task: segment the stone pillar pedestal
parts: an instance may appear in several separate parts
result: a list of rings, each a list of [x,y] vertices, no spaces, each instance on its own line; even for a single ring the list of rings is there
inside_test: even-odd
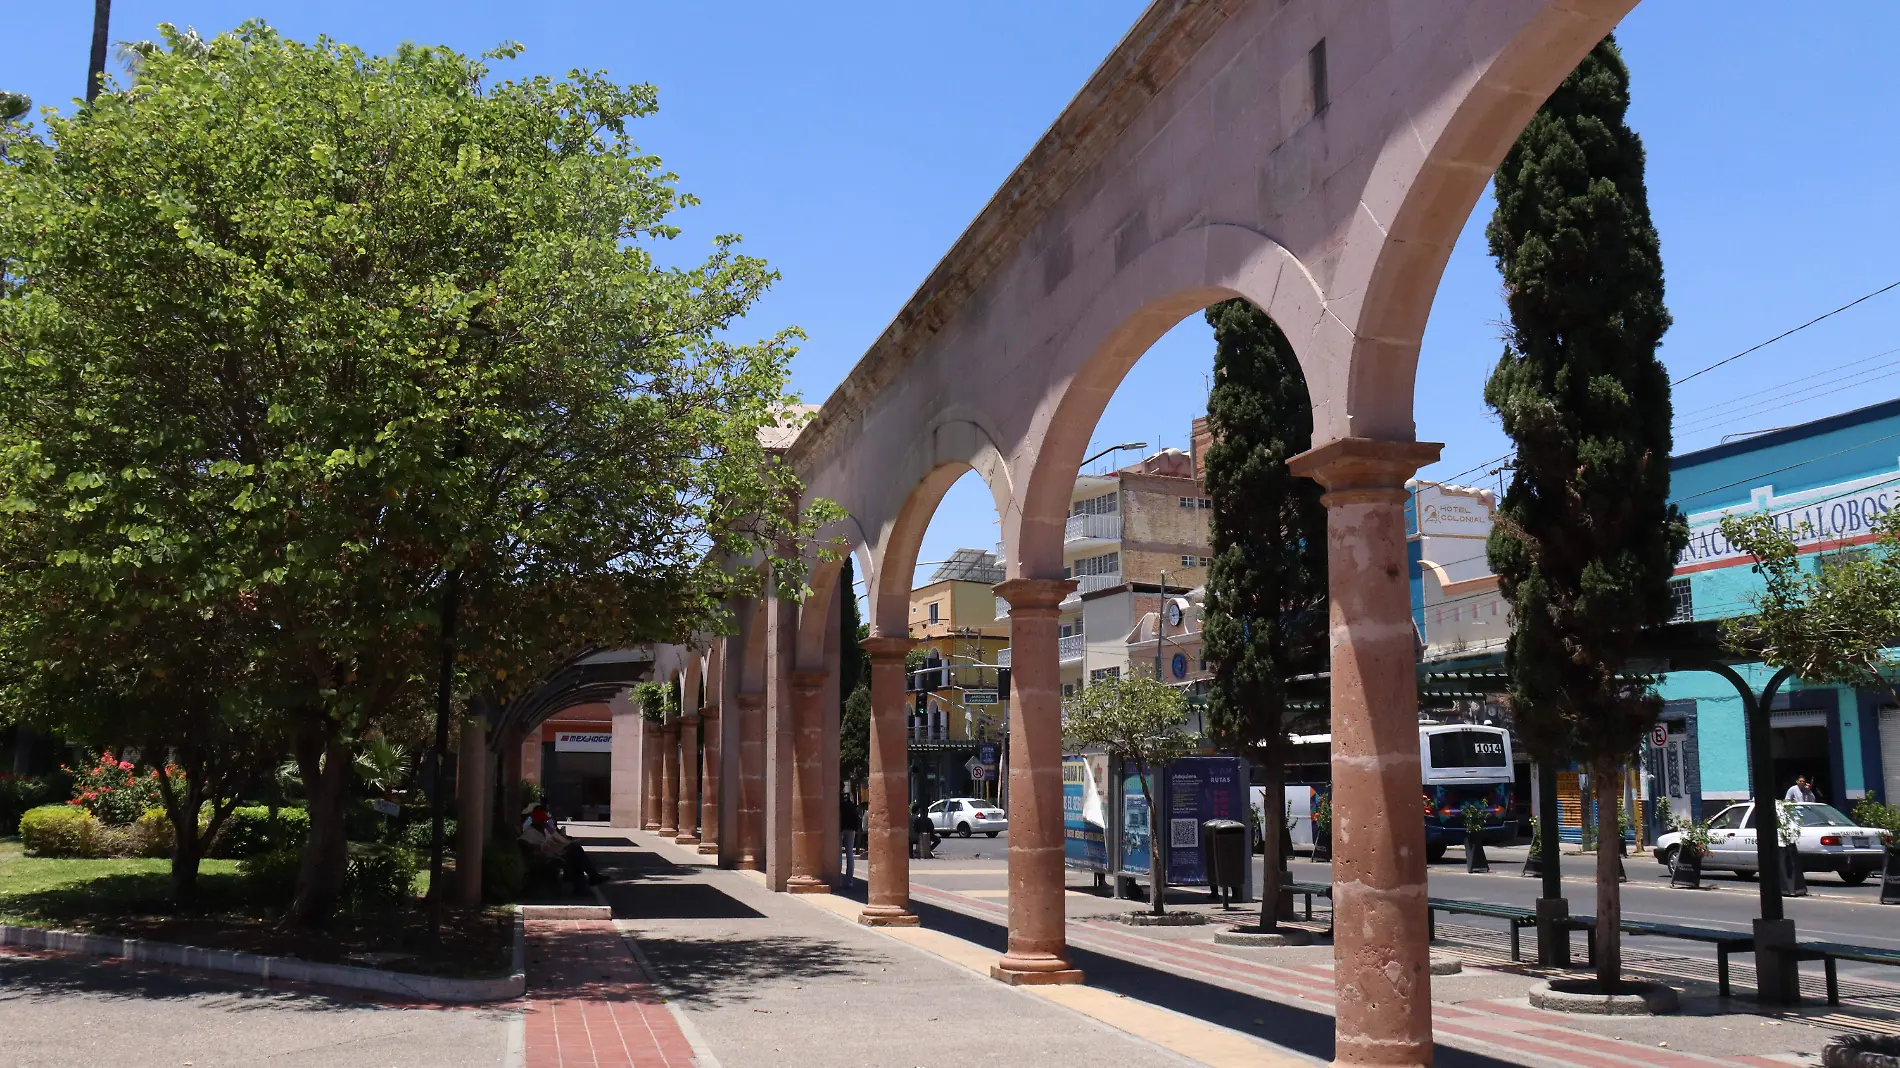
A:
[[[699,799],[700,777],[699,738],[700,716],[694,714],[682,716],[680,722],[680,778],[676,844],[696,845],[700,842],[699,825]]]
[[[862,642],[870,657],[871,714],[869,736],[868,809],[866,815],[868,873],[866,907],[860,912],[859,923],[872,926],[916,926],[920,919],[908,909],[908,876],[910,807],[906,732],[905,727],[909,705],[905,688],[905,655],[917,642],[907,637],[873,636]]]
[[[1558,925],[1569,918],[1568,901],[1563,898],[1539,898],[1536,902],[1536,930],[1538,961],[1541,966],[1568,968],[1571,964],[1570,931]]]
[[[720,706],[715,703],[704,707],[701,712],[702,736],[699,854],[717,856],[719,849],[722,731]]]
[[[1777,920],[1753,920],[1757,977],[1757,999],[1761,1004],[1791,1006],[1800,1004],[1798,959],[1789,952],[1797,940],[1795,922],[1786,918]]]
[[[643,766],[642,830],[657,831],[660,825],[662,763],[660,725],[645,717],[644,708],[641,719]]]
[[[1438,458],[1440,445],[1348,438],[1322,445],[1290,460],[1292,472],[1318,480],[1326,489],[1331,665],[1336,1021],[1336,1065],[1429,1066],[1433,1060],[1428,912],[1424,828],[1417,815],[1421,769],[1418,745],[1415,634],[1411,618],[1404,515],[1405,481],[1423,464]]]
[[[1058,631],[1059,602],[1077,586],[1073,580],[1016,578],[993,587],[1011,606],[1012,696],[1010,705],[1009,762],[1010,811],[1008,944],[1006,953],[991,969],[992,977],[1013,984],[1081,983],[1082,972],[1072,966],[1066,951],[1064,849],[1061,767],[1062,753]]]
[[[676,823],[679,805],[680,771],[680,720],[675,716],[665,721],[661,728],[661,740],[662,780],[658,834],[672,838],[678,831]]]
[[[737,697],[740,737],[738,759],[738,785],[739,811],[737,815],[738,845],[737,868],[744,870],[764,871],[765,866],[766,840],[764,801],[765,788],[764,721],[765,693],[757,691],[741,691]]]
[[[827,849],[824,806],[827,801],[823,780],[823,713],[820,702],[827,677],[827,672],[802,670],[792,673],[793,707],[793,796],[792,867],[786,888],[789,893],[831,893],[831,888],[824,878]]]

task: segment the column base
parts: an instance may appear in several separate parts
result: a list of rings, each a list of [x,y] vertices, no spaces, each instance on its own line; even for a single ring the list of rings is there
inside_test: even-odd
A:
[[[661,828],[657,821],[648,821],[641,824],[641,830],[650,832],[657,831]]]
[[[1050,985],[1075,985],[1084,983],[1083,970],[1071,968],[1051,971],[1025,971],[1008,968],[999,963],[990,967],[990,978],[1015,986]]]
[[[677,835],[674,839],[674,843],[680,845],[697,845],[700,840],[698,834],[685,833]]]
[[[821,880],[808,876],[793,876],[787,880],[784,892],[794,894],[828,894],[832,892],[832,888]]]
[[[667,838],[674,838],[678,833],[678,828],[664,825],[655,829],[656,833],[661,836]]]
[[[914,927],[920,925],[919,917],[897,906],[869,906],[862,911],[858,917],[858,922],[862,925],[874,927]]]
[[[702,855],[717,855],[719,848],[716,842],[710,842],[702,840],[698,845],[697,852]]]

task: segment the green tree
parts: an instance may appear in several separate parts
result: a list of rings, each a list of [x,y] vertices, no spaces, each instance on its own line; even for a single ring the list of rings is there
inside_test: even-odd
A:
[[[1065,745],[1073,751],[1099,749],[1136,768],[1149,818],[1151,912],[1157,915],[1164,913],[1167,829],[1155,802],[1155,787],[1172,763],[1193,751],[1193,739],[1187,734],[1188,706],[1184,693],[1143,671],[1124,678],[1110,678],[1091,684],[1063,701]]]
[[[1245,300],[1229,300],[1206,311],[1215,335],[1214,385],[1208,399],[1209,444],[1203,475],[1212,507],[1210,530],[1214,556],[1208,572],[1202,644],[1215,669],[1207,718],[1214,734],[1261,764],[1268,810],[1276,810],[1284,790],[1287,744],[1288,678],[1322,670],[1327,660],[1325,516],[1319,484],[1288,472],[1287,459],[1311,447],[1311,401],[1291,346],[1274,320]],[[1267,819],[1262,834],[1267,858],[1260,927],[1277,926],[1284,827],[1282,820]]]
[[[758,432],[786,411],[785,376],[795,331],[746,345],[727,333],[776,277],[724,236],[698,265],[659,267],[653,246],[678,234],[668,217],[694,200],[630,137],[630,122],[655,110],[655,90],[589,73],[496,82],[485,60],[513,58],[515,45],[478,60],[422,46],[378,58],[325,39],[305,46],[253,22],[203,43],[163,26],[164,47],[143,50],[131,85],[10,145],[0,182],[0,348],[0,501],[40,554],[14,564],[51,570],[83,601],[27,606],[47,614],[93,612],[119,621],[243,605],[260,622],[255,674],[291,743],[311,805],[312,825],[290,923],[322,925],[336,908],[345,866],[342,814],[357,745],[371,735],[413,736],[441,657],[444,612],[460,609],[453,688],[464,700],[506,700],[579,651],[714,628],[736,581],[720,560],[775,556],[828,514],[782,515],[797,485],[762,449]]]
[[[1511,318],[1505,349],[1484,393],[1517,448],[1514,472],[1486,549],[1515,618],[1507,658],[1518,730],[1539,762],[1570,753],[1591,768],[1598,802],[1600,842],[1616,842],[1620,773],[1659,710],[1651,685],[1626,673],[1646,627],[1667,622],[1672,610],[1668,581],[1688,535],[1683,517],[1668,501],[1671,408],[1669,380],[1655,353],[1668,326],[1658,237],[1649,217],[1641,141],[1625,122],[1630,77],[1612,38],[1606,38],[1569,75],[1529,123],[1495,174],[1496,211],[1486,233],[1504,281]],[[1598,849],[1597,980],[1607,990],[1620,981],[1618,852]]]
[[[1760,656],[1763,662],[1804,682],[1885,689],[1900,703],[1900,652],[1893,647],[1900,636],[1900,509],[1882,514],[1874,523],[1875,543],[1871,551],[1858,549],[1813,555],[1814,568],[1805,567],[1795,532],[1779,525],[1767,514],[1729,516],[1720,523],[1721,534],[1733,547],[1755,558],[1754,571],[1763,577],[1763,589],[1749,596],[1753,614],[1726,618],[1720,624],[1725,643],[1735,652]],[[1772,784],[1757,784],[1757,796],[1769,796]]]

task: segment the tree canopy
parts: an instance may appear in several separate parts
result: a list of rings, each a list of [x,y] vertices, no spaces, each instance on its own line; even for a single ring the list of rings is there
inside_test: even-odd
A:
[[[1170,764],[1194,751],[1194,739],[1187,733],[1188,709],[1185,693],[1160,681],[1151,672],[1139,670],[1127,677],[1110,677],[1090,684],[1063,701],[1065,747],[1071,750],[1099,749],[1140,769],[1140,786],[1150,814],[1150,883],[1152,912],[1163,913],[1166,869],[1165,832],[1156,809],[1151,784]]]

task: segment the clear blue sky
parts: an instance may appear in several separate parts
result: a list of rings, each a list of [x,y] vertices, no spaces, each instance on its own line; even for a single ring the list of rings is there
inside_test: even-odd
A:
[[[259,16],[298,39],[324,34],[379,52],[408,39],[476,52],[508,39],[526,43],[521,74],[593,68],[660,87],[661,112],[637,132],[705,203],[684,216],[683,252],[699,253],[713,233],[739,232],[785,276],[748,325],[759,335],[793,322],[811,335],[795,366],[795,386],[812,402],[827,395],[1142,9],[1138,0],[1053,0],[936,5],[647,2],[609,5],[253,0],[118,0],[112,39],[145,39],[162,20],[214,33]],[[1634,77],[1631,121],[1647,141],[1651,202],[1661,236],[1674,324],[1662,356],[1679,377],[1900,278],[1900,217],[1893,194],[1900,161],[1900,69],[1889,52],[1900,31],[1900,8],[1878,0],[1842,0],[1799,10],[1758,0],[1709,5],[1648,0],[1618,32]],[[1713,445],[1726,434],[1785,425],[1900,395],[1900,289],[1686,384],[1676,394],[1678,449]],[[1425,475],[1447,477],[1507,452],[1480,389],[1499,352],[1500,282],[1483,245],[1489,201],[1480,203],[1448,267],[1425,338],[1417,402],[1419,437],[1446,442],[1444,461]],[[1097,432],[1098,442],[1185,446],[1189,421],[1203,410],[1212,342],[1197,316],[1160,341],[1123,384]],[[92,5],[68,0],[17,6],[0,37],[0,86],[63,108],[83,90]],[[997,540],[989,496],[968,475],[948,496],[926,538],[923,560]]]

